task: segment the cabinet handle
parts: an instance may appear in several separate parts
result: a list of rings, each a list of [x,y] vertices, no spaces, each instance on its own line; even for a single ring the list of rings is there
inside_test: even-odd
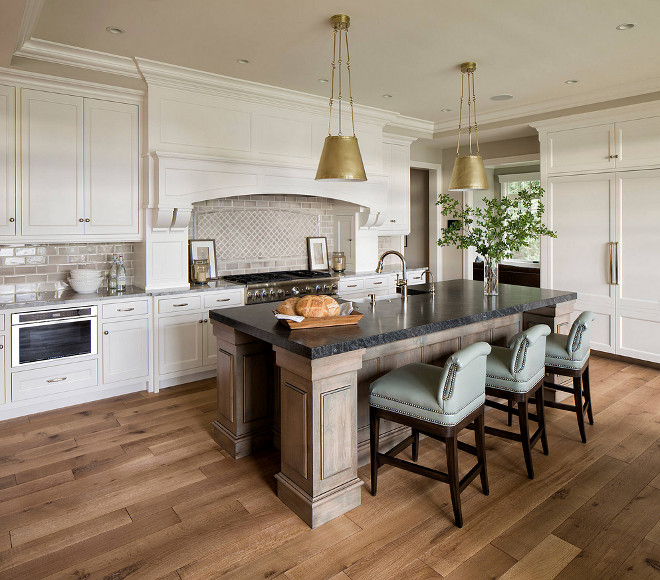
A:
[[[352,284],[354,285],[347,285],[348,288],[352,288],[357,287],[357,284]]]
[[[50,383],[56,383],[61,382],[67,380],[67,378],[66,376],[64,377],[49,379],[45,382]]]
[[[618,255],[618,242],[614,242],[615,252],[614,262],[615,270],[615,280],[614,284],[619,286],[619,273],[618,262],[619,264]]]
[[[119,308],[118,307],[117,312],[128,312],[133,311],[136,309],[133,307],[129,307],[131,308]]]
[[[13,218],[9,218],[9,222],[11,223],[15,222],[15,218],[11,217]]]
[[[84,219],[83,218],[79,218],[79,220],[77,220],[81,223],[84,223]]]
[[[226,302],[232,300],[229,298],[225,298],[221,299],[216,299],[216,302]]]
[[[420,276],[415,276],[417,277],[413,277],[413,279],[417,280],[421,280],[423,278]]]
[[[181,303],[177,304],[173,304],[173,307],[181,307],[188,306],[188,303]]]
[[[395,219],[391,219],[390,221],[389,219],[390,223],[396,223],[396,220]]]
[[[108,335],[109,334],[109,330],[108,332],[107,330],[103,332],[104,335]]]
[[[378,282],[373,282],[373,285],[380,285],[384,283],[381,281],[376,281]]]

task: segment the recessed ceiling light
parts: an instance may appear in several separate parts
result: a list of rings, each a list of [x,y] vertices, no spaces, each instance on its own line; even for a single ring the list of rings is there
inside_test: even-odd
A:
[[[328,79],[323,78],[319,78],[318,81],[320,83],[327,83],[329,82]]]
[[[570,79],[565,81],[565,84],[576,84],[580,81],[574,79]]]
[[[440,110],[442,111],[441,112],[447,113],[445,112],[449,112],[452,110],[449,108],[444,108]]]
[[[237,63],[242,65],[249,64],[250,61],[246,59],[237,59]]]
[[[383,94],[382,97],[383,98],[387,99],[392,98],[392,95],[390,94]]]
[[[513,99],[513,95],[507,94],[500,94],[490,97],[490,100],[495,101],[503,101]]]
[[[617,26],[616,27],[617,30],[627,30],[631,29],[635,27],[635,24],[631,23],[624,23]]]
[[[122,28],[112,26],[108,26],[107,28],[106,26],[106,31],[112,34],[121,34],[125,33],[125,30],[121,29]]]

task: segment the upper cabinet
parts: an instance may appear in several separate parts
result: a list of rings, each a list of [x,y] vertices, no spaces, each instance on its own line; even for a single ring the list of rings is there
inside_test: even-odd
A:
[[[408,235],[410,231],[410,141],[403,143],[396,143],[384,142],[383,147],[383,164],[385,172],[389,174],[388,191],[388,217],[378,231],[385,235]]]
[[[597,124],[589,126],[551,131],[547,132],[547,174],[557,174],[595,172],[613,170],[646,168],[660,164],[660,117],[655,116],[612,123]]]
[[[0,150],[1,157],[0,162],[0,235],[12,235],[16,234],[15,206],[16,200],[15,169],[16,165],[15,150],[15,87],[0,85],[0,140],[2,144]]]
[[[79,234],[113,236],[138,234],[139,203],[138,198],[138,106],[28,89],[23,89],[21,117],[22,193],[22,235],[42,237]]]

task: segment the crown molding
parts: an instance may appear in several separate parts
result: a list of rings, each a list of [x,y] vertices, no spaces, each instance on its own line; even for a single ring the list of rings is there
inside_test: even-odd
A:
[[[537,102],[532,104],[500,110],[479,115],[479,122],[480,128],[488,123],[492,123],[551,113],[558,113],[563,110],[627,98],[660,91],[660,77],[629,85],[617,85],[584,94]],[[456,129],[458,118],[451,121],[435,122],[433,130],[434,134]]]
[[[14,56],[34,59],[58,64],[125,76],[135,78],[141,78],[133,59],[102,52],[95,51],[39,39],[26,39],[15,52]]]
[[[34,30],[44,4],[45,0],[28,0],[26,4],[17,39],[16,51],[21,50],[25,43],[31,39]]]
[[[124,102],[142,104],[145,92],[140,90],[119,87],[94,83],[87,81],[76,80],[19,70],[0,67],[0,79],[24,87],[55,91],[74,91],[78,95],[96,98],[116,98]]]
[[[328,114],[328,98],[241,79],[140,58],[135,58],[138,69],[147,85],[156,85],[176,89],[185,89],[200,93],[269,105],[301,110],[315,114]],[[390,123],[398,117],[398,113],[381,109],[359,105],[354,105],[355,115],[359,122],[383,126]]]
[[[388,123],[388,128],[393,128],[408,131],[414,131],[420,133],[420,138],[425,138],[432,139],[435,128],[435,122],[402,115],[399,115],[392,121]]]

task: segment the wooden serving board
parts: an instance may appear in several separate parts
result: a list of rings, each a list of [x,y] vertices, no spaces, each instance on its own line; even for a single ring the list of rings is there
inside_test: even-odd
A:
[[[291,329],[295,329],[316,328],[357,324],[364,314],[354,310],[351,314],[343,316],[339,316],[324,318],[305,318],[302,322],[297,322],[290,320],[282,319],[278,319],[279,322]]]

